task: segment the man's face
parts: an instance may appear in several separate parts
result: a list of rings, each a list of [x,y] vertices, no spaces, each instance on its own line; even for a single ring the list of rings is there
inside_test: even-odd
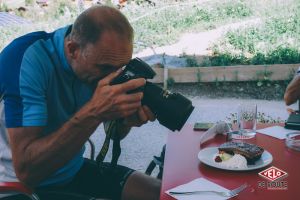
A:
[[[94,44],[88,44],[84,49],[80,49],[78,54],[72,61],[72,67],[75,73],[81,80],[90,84],[96,84],[99,80],[103,78],[109,74],[117,70],[127,64],[130,60],[132,56],[132,52],[133,48],[132,42],[124,39],[120,39],[115,33],[109,32],[105,32],[99,40]]]

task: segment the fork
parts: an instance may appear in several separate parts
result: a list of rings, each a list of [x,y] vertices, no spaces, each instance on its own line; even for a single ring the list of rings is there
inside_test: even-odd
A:
[[[237,195],[246,188],[247,188],[248,184],[246,183],[245,183],[240,186],[232,190],[224,192],[208,190],[202,191],[191,191],[183,192],[169,191],[170,194],[175,195],[188,195],[204,193],[214,193],[224,197],[233,197]]]

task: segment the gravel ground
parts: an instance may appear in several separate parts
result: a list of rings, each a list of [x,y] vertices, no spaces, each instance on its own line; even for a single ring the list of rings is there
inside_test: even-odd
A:
[[[146,124],[139,128],[133,128],[130,133],[121,143],[122,149],[122,153],[119,160],[119,164],[127,166],[137,170],[144,171],[154,155],[159,155],[163,146],[166,142],[167,136],[170,131],[166,128],[162,126],[156,121]],[[198,121],[207,122],[215,122],[221,120],[225,120],[230,113],[236,112],[238,103],[256,103],[258,107],[258,112],[264,112],[275,118],[279,117],[284,120],[288,117],[288,113],[286,111],[286,107],[283,101],[260,100],[227,98],[221,99],[204,98],[190,97],[195,108],[187,123],[193,123]],[[103,126],[101,125],[91,137],[96,145],[96,152],[98,153],[102,144],[104,139]],[[111,157],[111,148],[105,160],[110,161]],[[89,153],[88,147],[85,156]],[[296,105],[293,105],[292,108],[296,108]]]

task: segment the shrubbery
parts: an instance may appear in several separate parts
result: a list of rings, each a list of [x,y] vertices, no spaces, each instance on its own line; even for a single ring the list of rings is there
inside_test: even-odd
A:
[[[284,4],[280,3],[276,0],[263,1],[257,0],[218,0],[203,2],[188,0],[173,0],[151,1],[156,4],[152,4],[147,0],[128,0],[128,4],[120,9],[129,19],[135,30],[135,47],[134,51],[137,52],[148,47],[155,47],[172,44],[184,33],[205,31],[217,28],[223,25],[251,19],[258,19],[259,23],[234,30],[228,31],[225,35],[212,45],[210,49],[211,53],[202,63],[198,63],[191,57],[188,61],[195,66],[220,66],[246,64],[285,64],[300,63],[300,2],[297,0],[286,0]],[[51,31],[59,27],[72,23],[80,11],[75,1],[54,0],[49,2],[49,7],[30,6],[32,1],[26,0],[28,7],[28,11],[22,12],[15,10],[15,14],[20,15],[32,21],[32,26],[27,25],[23,27],[18,26],[0,27],[0,50],[15,37],[31,31],[42,30]],[[3,3],[0,11],[7,11],[9,8]]]

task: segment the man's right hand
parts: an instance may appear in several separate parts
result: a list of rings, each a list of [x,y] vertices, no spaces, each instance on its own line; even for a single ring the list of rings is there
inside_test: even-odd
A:
[[[112,73],[103,79],[99,81],[92,98],[89,102],[88,105],[90,111],[95,116],[102,121],[114,120],[114,119],[126,117],[136,112],[141,106],[141,101],[143,97],[143,93],[141,92],[129,94],[127,92],[143,86],[146,84],[146,80],[142,78],[130,80],[124,83],[115,85],[110,85],[111,81],[122,72],[119,70],[116,72]]]
[[[288,106],[296,102],[300,97],[300,78],[299,74],[296,74],[295,76],[289,84],[286,89],[284,96],[284,99],[287,106],[288,104]]]

